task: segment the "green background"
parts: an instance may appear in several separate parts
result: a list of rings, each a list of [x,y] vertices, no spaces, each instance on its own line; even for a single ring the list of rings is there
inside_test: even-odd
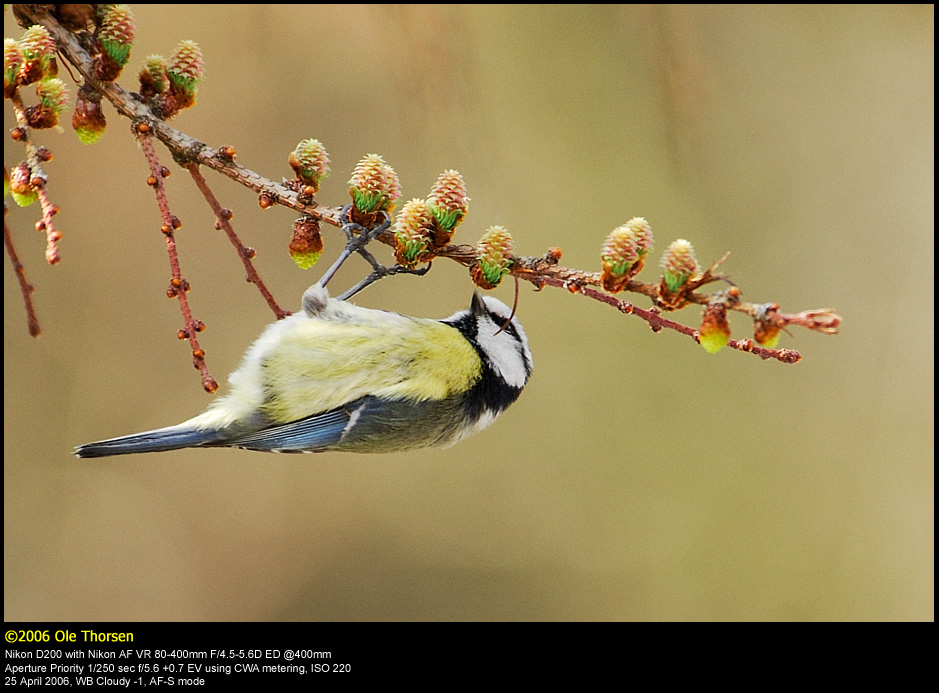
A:
[[[521,291],[519,313],[535,352],[535,372],[522,397],[493,427],[454,448],[395,455],[278,456],[218,449],[78,462],[70,453],[77,444],[179,422],[209,403],[176,332],[182,325],[178,306],[164,298],[170,272],[145,160],[111,107],[105,139],[85,148],[69,129],[37,135],[56,155],[47,168],[63,234],[61,265],[45,266],[36,206],[7,215],[32,284],[44,335],[28,338],[21,298],[8,262],[4,272],[4,617],[8,620],[608,619],[619,620],[933,620],[934,11],[931,6],[800,7],[194,6],[138,5],[138,41],[121,84],[131,89],[141,60],[188,37],[200,43],[207,66],[197,105],[172,124],[214,146],[233,144],[241,164],[275,179],[291,175],[285,157],[301,138],[318,137],[331,153],[332,171],[317,199],[333,206],[347,203],[346,181],[360,156],[377,151],[398,171],[406,199],[424,196],[442,169],[461,170],[473,202],[455,240],[472,243],[492,223],[508,227],[521,254],[538,255],[557,244],[568,266],[594,270],[605,234],[635,215],[649,219],[657,240],[648,282],[666,244],[677,236],[691,240],[702,264],[733,251],[724,268],[753,302],[775,301],[788,311],[833,307],[845,318],[840,336],[796,330],[780,344],[804,353],[793,367],[728,350],[713,357],[677,332],[652,333],[642,321],[562,290]],[[272,316],[184,173],[161,148],[173,210],[184,222],[177,238],[211,371],[221,383]],[[278,301],[292,310],[321,270],[299,271],[286,253],[293,213],[283,208],[260,211],[255,195],[212,173],[207,174]],[[426,278],[389,278],[356,298],[361,305],[441,318],[468,304],[472,288],[463,267],[439,261]],[[329,226],[324,264],[338,252],[341,236]],[[350,263],[335,283],[348,286],[365,268]],[[5,162],[20,161],[21,147],[5,139]],[[750,322],[733,315],[734,336],[747,336]],[[694,326],[701,313],[691,308],[676,317]],[[20,36],[7,12],[4,35]],[[493,293],[511,303],[511,284]]]

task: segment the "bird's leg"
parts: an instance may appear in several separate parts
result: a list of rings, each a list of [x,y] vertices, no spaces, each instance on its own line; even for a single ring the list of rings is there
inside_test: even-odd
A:
[[[399,274],[409,274],[421,276],[427,273],[431,267],[431,262],[418,269],[407,268],[397,264],[393,266],[385,266],[381,265],[368,253],[364,253],[360,250],[360,254],[364,254],[373,266],[373,271],[360,282],[339,296],[337,300],[346,300],[376,281],[390,275]]]
[[[345,247],[331,267],[323,274],[318,283],[321,287],[325,287],[345,261],[354,253],[360,254],[372,266],[372,272],[357,284],[346,291],[337,298],[341,300],[346,300],[376,281],[390,275],[401,274],[425,275],[430,268],[430,263],[419,269],[406,268],[400,265],[384,266],[365,248],[367,244],[389,228],[392,218],[386,213],[382,211],[382,222],[374,226],[367,228],[350,220],[348,215],[352,205],[347,205],[342,211],[340,218],[343,223],[342,230],[346,235],[347,239]]]
[[[383,212],[383,220],[380,224],[367,228],[349,220],[348,215],[352,205],[347,205],[341,212],[340,218],[343,223],[342,230],[346,235],[347,239],[345,247],[336,260],[317,282],[320,286],[325,287],[345,261],[355,252],[361,253],[375,267],[376,261],[365,249],[366,244],[378,236],[390,226],[391,220],[389,215]]]

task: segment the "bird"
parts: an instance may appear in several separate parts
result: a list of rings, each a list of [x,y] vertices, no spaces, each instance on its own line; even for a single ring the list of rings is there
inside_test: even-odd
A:
[[[307,453],[334,451],[385,453],[452,445],[487,427],[519,397],[534,367],[527,336],[516,316],[503,302],[474,290],[470,307],[442,320],[425,319],[360,306],[331,296],[319,282],[305,291],[301,310],[268,326],[247,351],[239,368],[229,377],[229,393],[214,400],[203,413],[177,425],[78,446],[74,452],[80,459],[198,447],[231,447],[264,452]]]

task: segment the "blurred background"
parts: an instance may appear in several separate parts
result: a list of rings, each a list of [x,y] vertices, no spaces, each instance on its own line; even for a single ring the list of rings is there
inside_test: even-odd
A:
[[[522,286],[518,312],[534,348],[535,372],[522,397],[493,427],[453,448],[383,456],[344,454],[278,456],[227,449],[78,461],[74,445],[180,422],[209,404],[178,331],[180,308],[164,297],[170,271],[146,162],[112,108],[103,141],[85,148],[70,129],[36,136],[56,157],[46,168],[63,233],[61,265],[45,265],[36,205],[6,215],[35,293],[43,335],[30,339],[14,273],[4,268],[4,619],[21,620],[928,620],[934,619],[934,301],[934,7],[777,7],[134,5],[139,35],[121,85],[134,89],[137,67],[147,54],[170,54],[180,38],[198,41],[207,65],[197,104],[172,124],[214,146],[235,145],[240,163],[273,179],[292,175],[285,160],[300,138],[315,137],[327,145],[333,168],[317,199],[332,206],[348,203],[347,180],[362,155],[380,152],[401,177],[405,199],[424,197],[440,171],[456,167],[465,177],[472,203],[455,241],[472,243],[493,223],[509,228],[520,254],[537,255],[557,244],[568,266],[598,270],[600,245],[611,229],[637,215],[649,219],[658,243],[643,279],[653,282],[661,252],[673,238],[689,238],[704,265],[732,251],[724,268],[752,302],[776,301],[786,311],[834,307],[845,319],[837,337],[795,329],[779,346],[802,351],[803,362],[789,366],[727,349],[714,357],[677,332],[652,333],[644,322],[565,291]],[[210,369],[221,384],[272,316],[190,181],[161,146],[172,208],[182,221],[179,252]],[[294,214],[282,207],[261,211],[254,194],[208,171],[209,180],[244,241],[258,250],[256,266],[281,304],[292,310],[321,270],[297,270],[286,251]],[[425,278],[390,278],[356,297],[360,305],[442,318],[468,305],[472,287],[464,268],[441,260]],[[341,247],[339,232],[324,226],[326,267]],[[346,287],[366,271],[352,260],[334,283]],[[15,166],[23,150],[7,138],[4,161]],[[750,321],[731,316],[736,338],[749,335]],[[701,311],[691,307],[676,318],[696,327]],[[4,36],[21,34],[7,11]],[[493,293],[511,303],[511,282]]]

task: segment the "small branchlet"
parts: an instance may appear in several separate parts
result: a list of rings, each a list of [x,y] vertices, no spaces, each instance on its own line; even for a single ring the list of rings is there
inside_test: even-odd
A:
[[[154,147],[149,125],[145,123],[135,123],[133,130],[150,167],[150,177],[148,182],[154,189],[162,220],[161,231],[165,237],[171,270],[170,284],[167,293],[167,297],[178,299],[185,323],[185,332],[192,348],[193,366],[200,371],[203,388],[206,392],[213,393],[217,390],[218,384],[208,370],[205,360],[205,352],[199,345],[196,334],[204,328],[204,323],[193,318],[187,295],[191,288],[189,282],[182,277],[175,237],[175,233],[182,225],[178,217],[171,212],[163,181],[165,168],[160,163]]]

